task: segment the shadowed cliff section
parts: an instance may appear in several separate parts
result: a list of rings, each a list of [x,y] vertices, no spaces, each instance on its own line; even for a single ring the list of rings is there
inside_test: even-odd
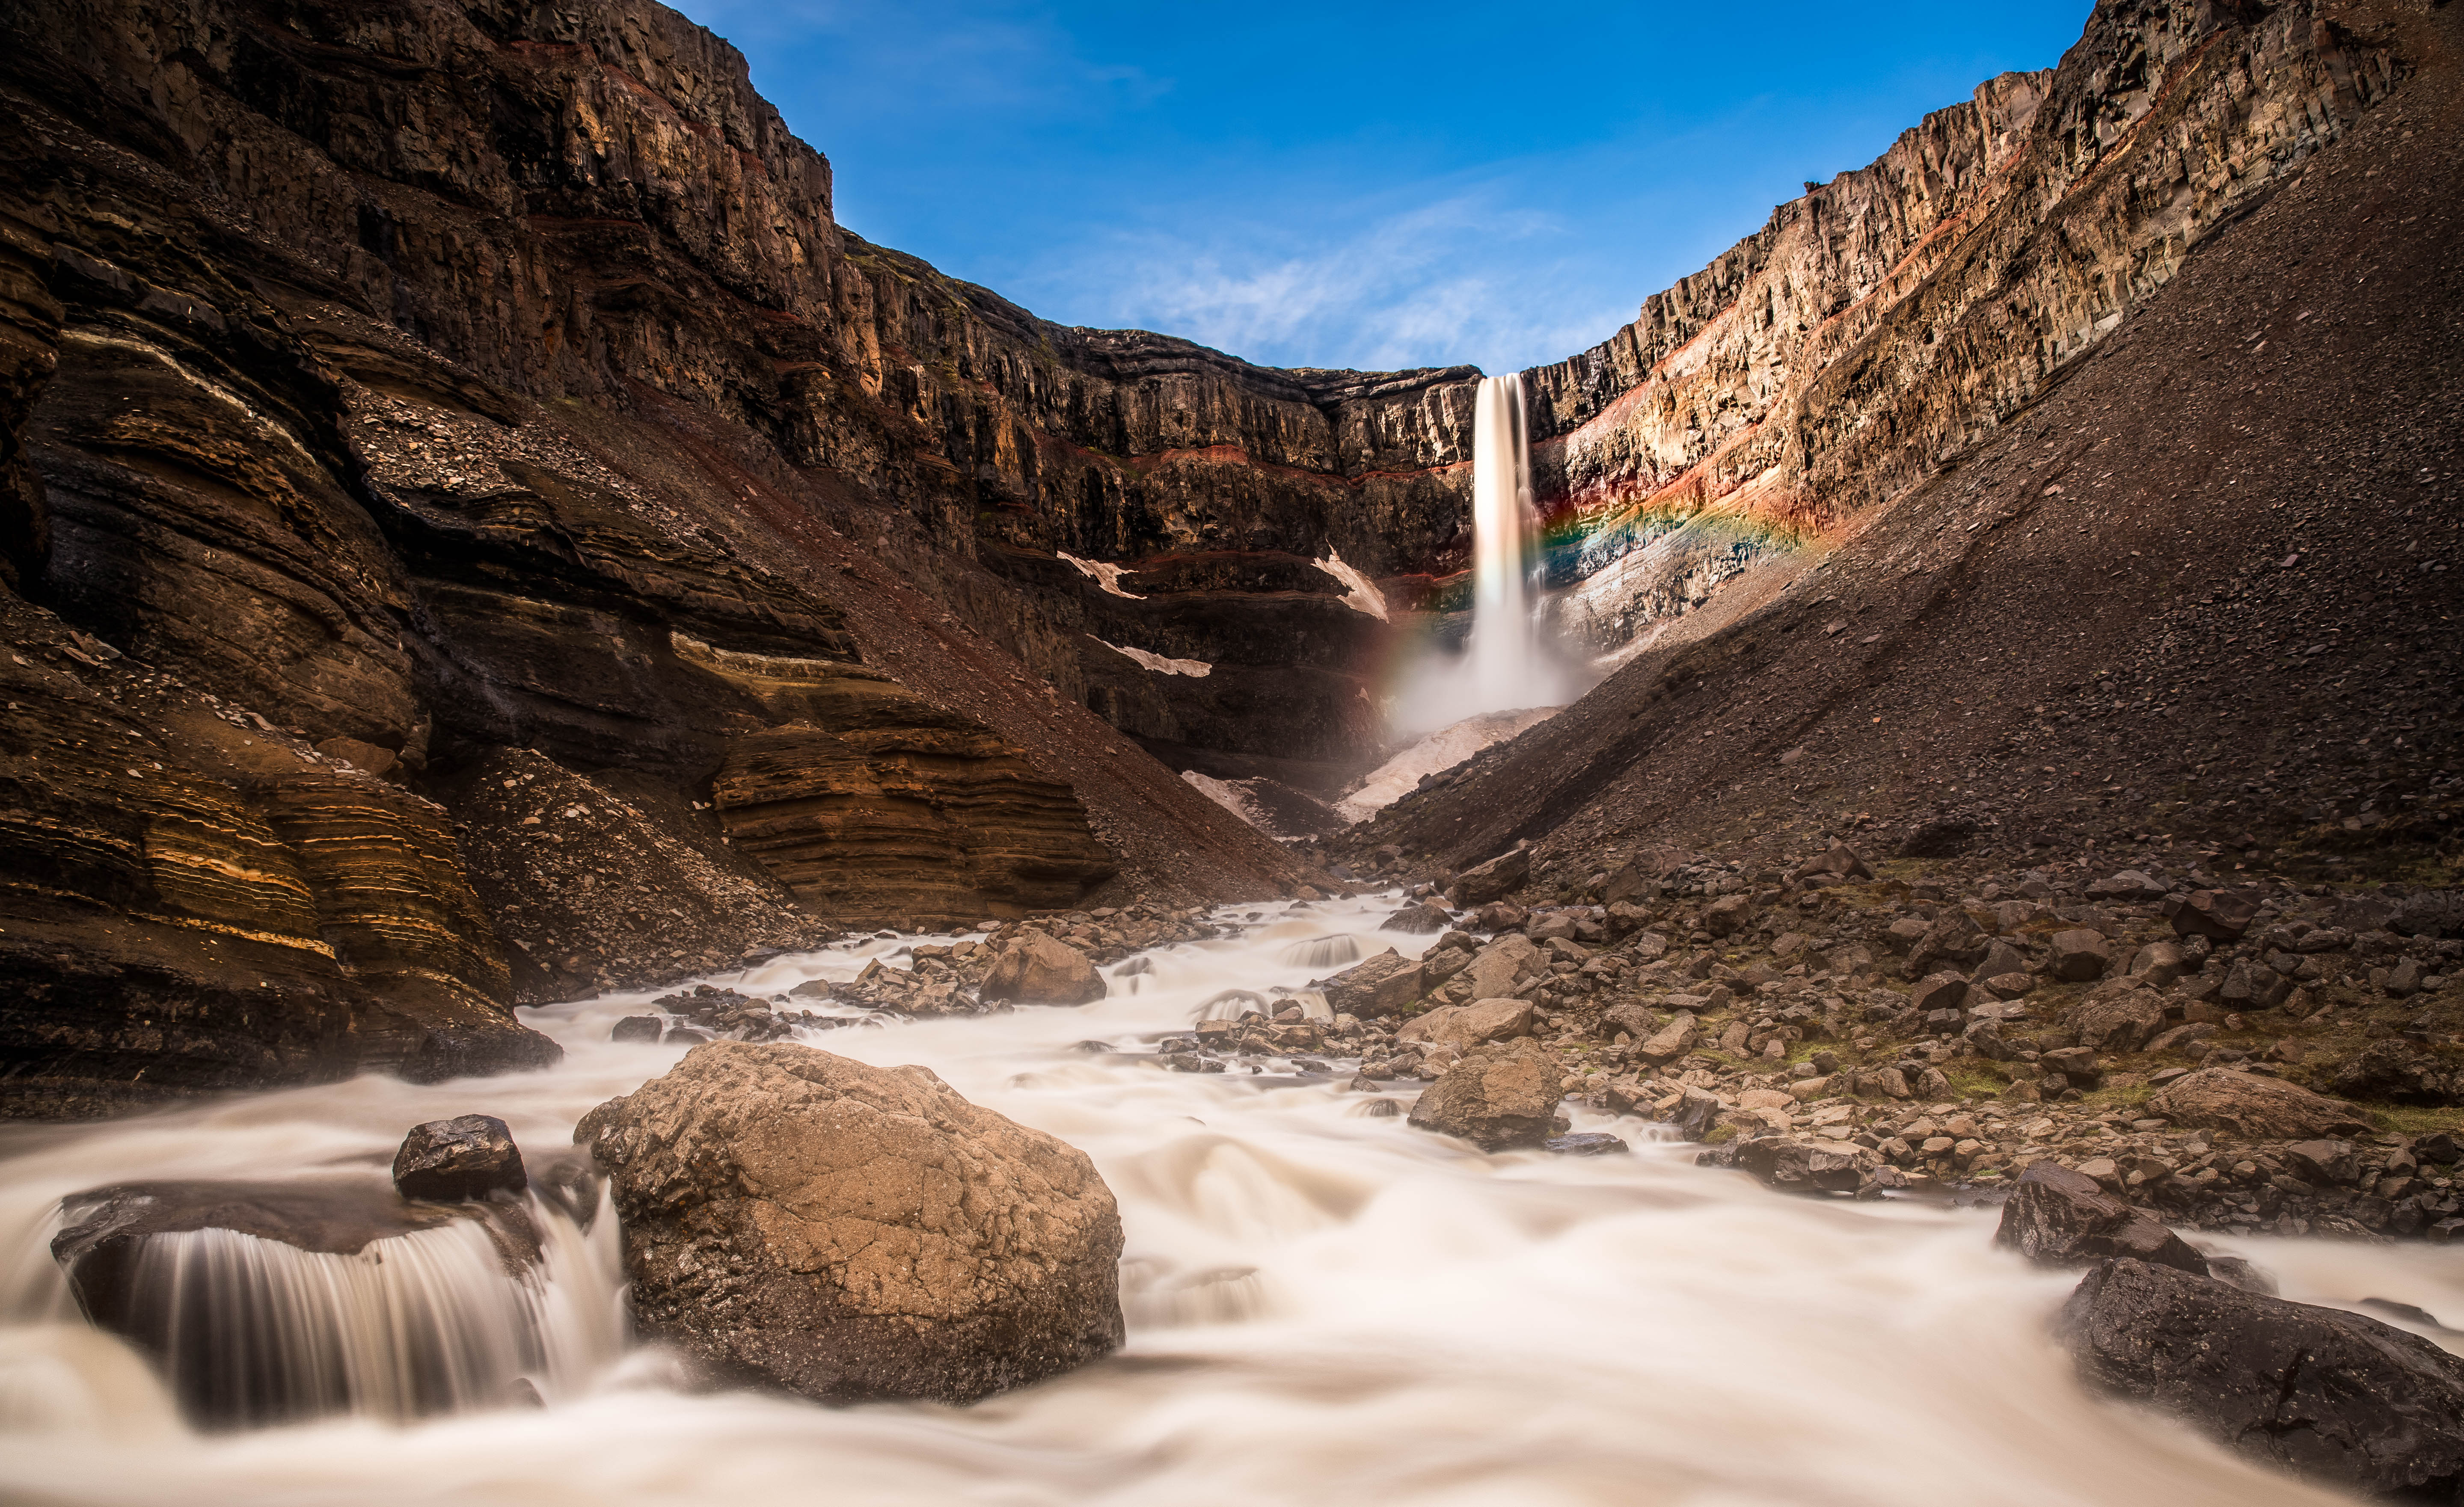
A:
[[[828,218],[826,164],[785,134],[722,43],[658,8],[595,9],[580,19],[491,6],[156,7],[21,8],[8,17],[0,205],[0,531],[11,688],[0,1036],[9,1113],[95,1113],[192,1093],[387,1069],[427,1078],[527,1065],[554,1049],[513,1020],[510,1005],[721,966],[755,946],[808,946],[842,922],[972,920],[1077,903],[1110,876],[1181,902],[1269,893],[1297,880],[1291,861],[1029,672],[1017,655],[1079,652],[967,553],[978,508],[917,417],[881,404],[838,304],[872,305]],[[814,450],[823,426],[882,439],[887,470],[852,475]],[[1325,416],[1287,380],[1258,414]],[[955,543],[927,539],[939,508],[965,526]]]

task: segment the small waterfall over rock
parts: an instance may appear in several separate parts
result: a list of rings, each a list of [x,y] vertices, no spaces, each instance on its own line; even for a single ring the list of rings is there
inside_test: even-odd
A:
[[[620,1356],[626,1332],[612,1213],[537,1197],[511,1204],[386,1207],[383,1185],[328,1187],[306,1183],[287,1188],[238,1184],[143,1185],[101,1190],[54,1246],[86,1317],[153,1359],[169,1389],[193,1420],[208,1427],[254,1427],[344,1412],[393,1420],[555,1398]]]

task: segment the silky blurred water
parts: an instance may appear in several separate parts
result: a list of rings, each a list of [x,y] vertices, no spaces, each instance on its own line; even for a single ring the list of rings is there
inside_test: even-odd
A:
[[[1443,1507],[1570,1503],[2257,1504],[2340,1499],[2241,1463],[2171,1423],[2084,1394],[2046,1327],[2076,1278],[2035,1270],[1991,1247],[1990,1212],[1784,1198],[1693,1160],[1645,1124],[1575,1111],[1576,1130],[1612,1129],[1635,1146],[1631,1156],[1488,1155],[1361,1109],[1336,1078],[1167,1073],[1143,1050],[1227,989],[1296,988],[1348,951],[1422,950],[1433,939],[1375,932],[1388,896],[1267,910],[1239,937],[1159,949],[1096,1005],[813,1032],[812,1044],[878,1064],[925,1063],[966,1097],[1086,1149],[1122,1204],[1129,1343],[1119,1357],[982,1405],[826,1408],[748,1393],[685,1394],[659,1353],[593,1338],[615,1333],[579,1247],[538,1298],[570,1348],[544,1408],[500,1407],[402,1424],[365,1415],[243,1432],[193,1432],[133,1352],[78,1323],[45,1250],[62,1194],[128,1178],[379,1175],[407,1125],[467,1112],[497,1114],[537,1152],[563,1147],[583,1111],[666,1069],[683,1049],[608,1043],[607,1029],[649,997],[631,994],[524,1013],[568,1050],[553,1071],[423,1086],[381,1079],[247,1097],[136,1121],[14,1131],[0,1168],[0,1491],[14,1502],[489,1503],[1414,1503]],[[2464,1317],[2464,1263],[2434,1248],[2249,1239],[2230,1246],[2277,1276],[2288,1298],[2348,1305],[2374,1295]],[[777,960],[722,981],[762,995],[814,977],[847,978],[903,941]]]

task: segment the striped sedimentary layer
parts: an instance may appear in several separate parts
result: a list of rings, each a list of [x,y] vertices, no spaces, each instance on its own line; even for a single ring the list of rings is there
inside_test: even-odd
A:
[[[2356,8],[2181,3],[2102,4],[2057,70],[2000,76],[1908,131],[1875,164],[1815,187],[1699,273],[1646,300],[1638,319],[1591,351],[1529,373],[1536,490],[1548,523],[1551,582],[1587,585],[1566,615],[1604,649],[1620,646],[1762,556],[1821,539],[1865,508],[1893,498],[2010,420],[2173,275],[2207,236],[2254,206],[2396,83],[2397,62]]]

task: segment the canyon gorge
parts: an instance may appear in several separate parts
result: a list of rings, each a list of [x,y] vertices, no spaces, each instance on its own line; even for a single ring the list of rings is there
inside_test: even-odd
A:
[[[861,1501],[2321,1501],[2464,1494],[2464,8],[2439,0],[2098,0],[2057,67],[1995,76],[1799,198],[1586,350],[1527,371],[1273,369],[1163,333],[1063,326],[838,224],[829,158],[793,135],[728,41],[651,0],[36,0],[0,14],[0,1408],[4,1491],[33,1501],[810,1498],[818,1481]]]

